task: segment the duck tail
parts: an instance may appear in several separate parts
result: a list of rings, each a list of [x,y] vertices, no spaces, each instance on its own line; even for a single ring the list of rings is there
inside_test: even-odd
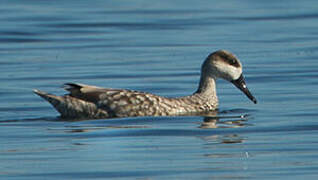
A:
[[[62,118],[64,117],[68,117],[69,115],[68,111],[66,110],[68,109],[67,106],[66,99],[62,96],[58,96],[51,94],[35,89],[34,88],[33,92],[47,101],[60,113]]]
[[[60,113],[62,118],[93,118],[93,119],[97,118],[101,118],[108,117],[108,113],[102,109],[98,109],[96,105],[93,103],[84,101],[80,99],[75,98],[68,95],[64,96],[58,96],[51,94],[35,89],[32,91],[47,101]]]
[[[64,102],[64,98],[62,97],[51,94],[35,89],[34,88],[33,92],[41,97],[47,101],[51,104],[56,108],[57,108],[57,107],[60,103]]]

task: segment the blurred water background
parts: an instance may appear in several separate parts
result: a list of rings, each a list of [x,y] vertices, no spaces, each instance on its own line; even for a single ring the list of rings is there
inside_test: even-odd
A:
[[[250,0],[206,1],[179,1],[129,0],[104,1],[98,0],[86,1],[82,0],[54,1],[26,0],[18,1],[0,0],[0,179],[135,179],[316,179],[318,170],[318,124],[317,120],[318,94],[318,4],[315,0],[299,1],[254,1]],[[235,53],[243,63],[247,84],[259,102],[256,106],[232,85],[224,81],[218,81],[218,93],[220,104],[220,122],[202,117],[146,117],[76,121],[62,121],[50,105],[32,93],[32,89],[38,89],[57,94],[65,93],[60,86],[67,82],[77,82],[106,87],[131,89],[150,92],[169,97],[188,95],[197,88],[201,63],[209,53],[219,49],[226,49]],[[243,118],[229,118],[243,115],[248,115]]]

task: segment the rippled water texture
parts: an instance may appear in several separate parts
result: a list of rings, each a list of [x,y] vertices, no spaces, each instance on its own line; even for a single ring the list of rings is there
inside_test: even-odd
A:
[[[39,1],[35,0],[21,1],[2,0],[0,4],[0,140],[0,179],[103,179],[107,178],[158,179],[316,179],[318,170],[318,124],[317,120],[318,50],[318,5],[316,1],[216,1],[154,1],[150,0],[128,1],[74,1]],[[212,117],[146,117],[76,121],[62,121],[50,105],[32,93],[32,89],[38,89],[57,94],[65,93],[60,86],[67,82],[77,82],[100,86],[131,89],[150,92],[169,97],[188,95],[197,88],[201,63],[208,54],[218,49],[227,49],[235,53],[242,61],[248,86],[259,102],[256,106],[232,85],[221,80],[217,82],[220,105],[219,119]]]

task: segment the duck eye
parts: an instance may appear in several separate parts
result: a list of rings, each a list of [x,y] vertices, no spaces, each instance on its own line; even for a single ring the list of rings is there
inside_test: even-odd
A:
[[[235,59],[229,59],[228,62],[230,65],[237,67],[239,66],[238,61]]]
[[[234,59],[230,59],[229,62],[230,65],[234,65],[237,64],[236,60]]]

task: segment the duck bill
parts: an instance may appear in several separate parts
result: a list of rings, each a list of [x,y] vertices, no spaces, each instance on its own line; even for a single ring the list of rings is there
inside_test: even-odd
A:
[[[245,80],[243,75],[242,75],[236,80],[231,81],[234,85],[244,93],[250,100],[254,102],[255,105],[257,102],[256,98],[251,94],[246,85]]]

